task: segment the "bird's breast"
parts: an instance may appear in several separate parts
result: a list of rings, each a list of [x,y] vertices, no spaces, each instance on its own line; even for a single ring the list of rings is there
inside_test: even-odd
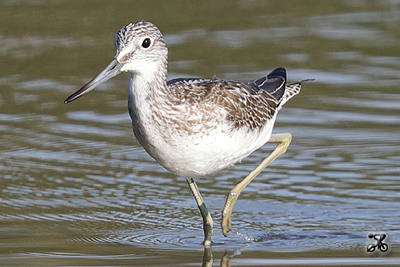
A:
[[[268,141],[272,128],[270,124],[258,129],[251,129],[247,127],[237,128],[227,117],[223,110],[214,110],[210,107],[208,112],[194,108],[189,109],[183,106],[176,105],[171,108],[171,106],[150,105],[147,110],[151,112],[134,109],[130,109],[134,133],[139,142],[151,156],[167,169],[176,175],[189,178],[201,177],[231,166],[245,157]]]

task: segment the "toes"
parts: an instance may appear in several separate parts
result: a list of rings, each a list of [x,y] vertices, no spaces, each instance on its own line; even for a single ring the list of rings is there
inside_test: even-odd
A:
[[[231,229],[231,217],[225,217],[225,215],[222,219],[221,228],[222,226],[222,231],[224,236],[227,236],[228,233]]]

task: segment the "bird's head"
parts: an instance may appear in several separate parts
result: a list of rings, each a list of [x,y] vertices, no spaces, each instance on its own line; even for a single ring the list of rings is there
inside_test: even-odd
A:
[[[135,75],[145,75],[150,77],[154,76],[155,72],[166,71],[168,50],[163,39],[162,33],[154,24],[144,21],[138,21],[129,24],[121,28],[116,34],[114,40],[116,50],[116,54],[112,61],[99,73],[95,77],[73,94],[68,97],[64,102],[68,103],[74,100],[96,88],[100,84],[114,77],[122,72],[129,72]]]

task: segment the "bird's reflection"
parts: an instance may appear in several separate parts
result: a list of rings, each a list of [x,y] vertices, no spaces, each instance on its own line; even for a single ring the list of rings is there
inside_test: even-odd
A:
[[[213,263],[213,256],[211,247],[204,247],[204,250],[202,267],[211,267]],[[230,261],[232,257],[236,255],[235,253],[234,255],[230,256],[229,257],[227,252],[225,252],[221,259],[220,266],[221,267],[230,267]]]

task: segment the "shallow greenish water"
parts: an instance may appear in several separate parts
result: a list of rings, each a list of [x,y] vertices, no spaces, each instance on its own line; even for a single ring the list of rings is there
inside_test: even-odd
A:
[[[291,266],[365,266],[400,265],[400,203],[400,88],[400,4],[395,1],[208,1],[171,2],[167,1],[9,1],[0,1],[0,265],[39,266],[45,265],[114,266],[122,265],[145,266]],[[259,175],[242,193],[233,213],[233,231],[226,237],[222,236],[219,221],[226,194],[275,147],[267,144],[235,167],[197,181],[215,221],[212,252],[202,249],[202,222],[185,180],[169,173],[148,156],[134,138],[126,106],[127,75],[120,75],[78,101],[65,105],[62,101],[101,70],[114,56],[113,36],[122,25],[141,19],[152,21],[162,30],[170,52],[169,78],[194,76],[210,78],[214,75],[226,79],[253,80],[280,66],[287,68],[290,81],[313,78],[318,80],[304,84],[300,94],[287,103],[278,116],[274,132],[291,132],[294,138],[287,152]],[[372,242],[367,234],[385,232],[390,252],[368,255],[366,245]]]

